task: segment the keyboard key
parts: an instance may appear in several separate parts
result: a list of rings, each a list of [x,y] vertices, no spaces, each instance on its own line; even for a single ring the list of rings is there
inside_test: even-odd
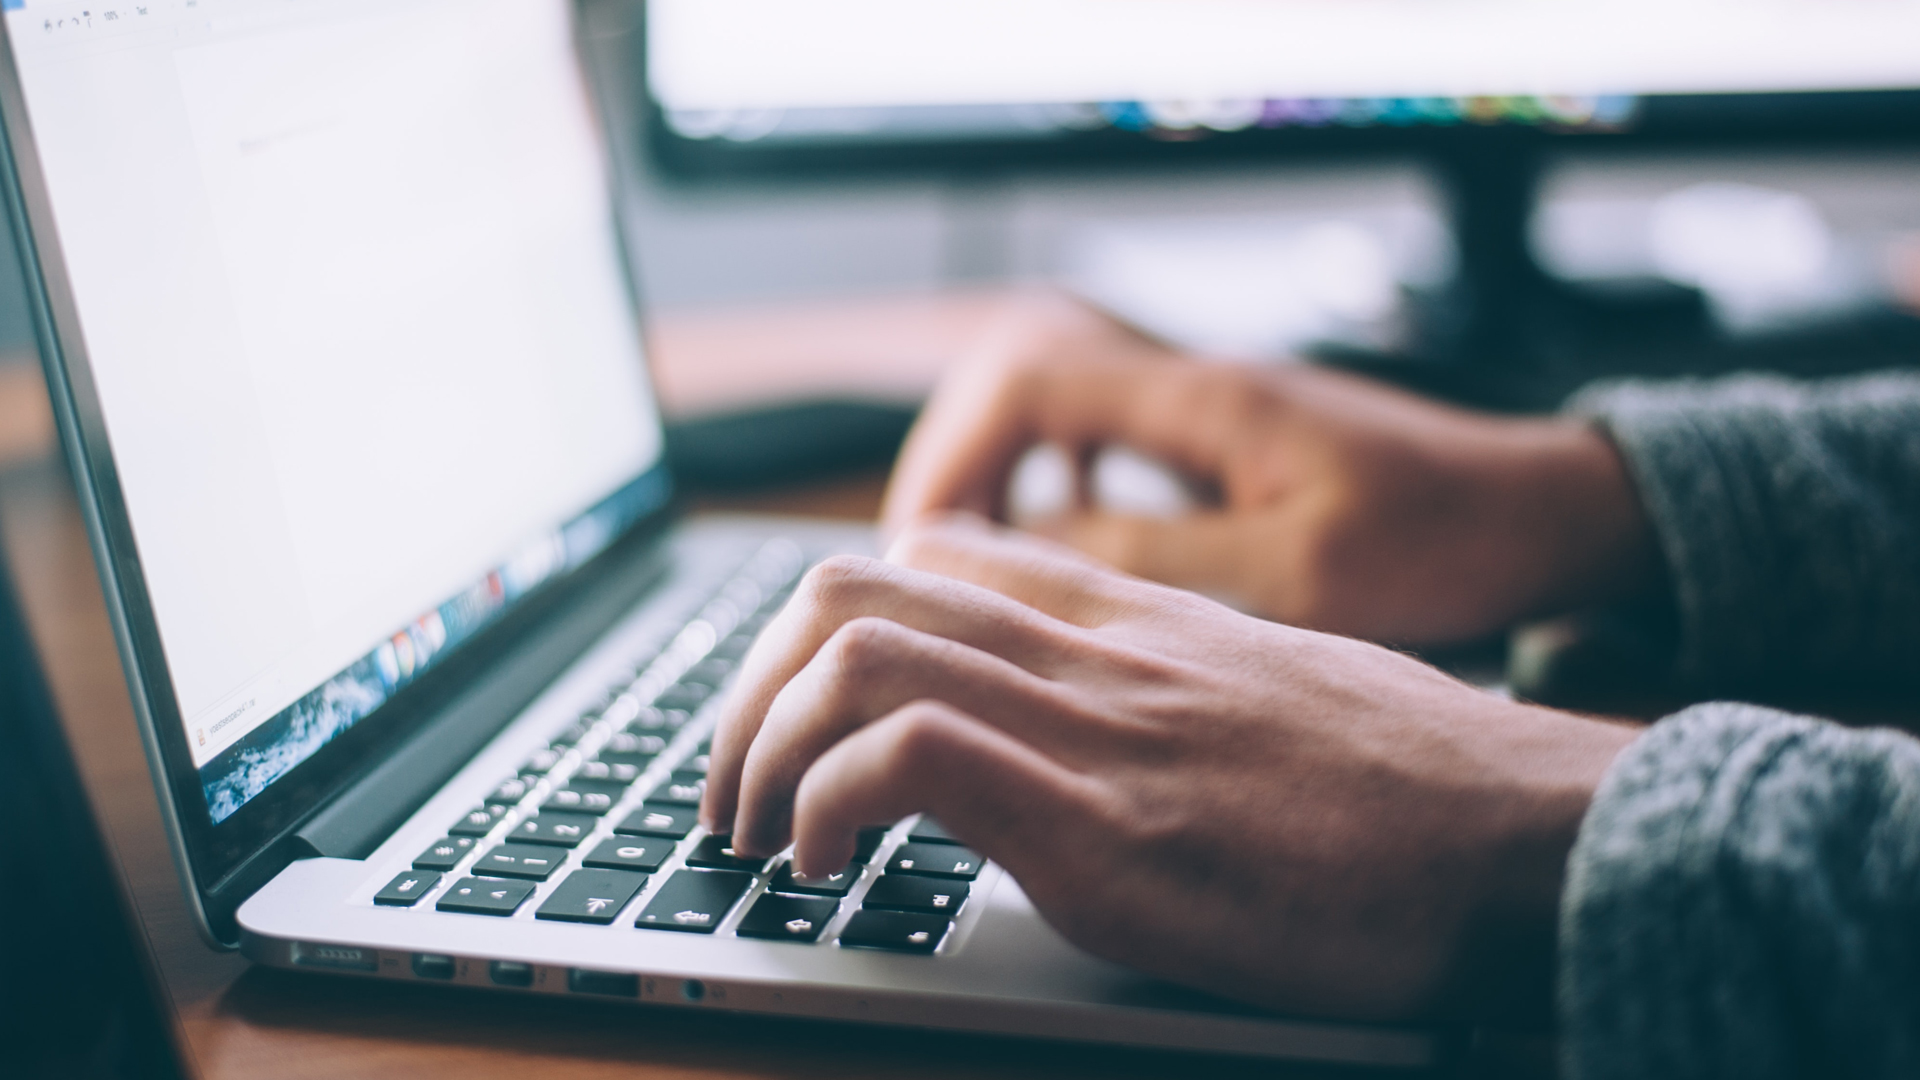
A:
[[[681,709],[664,708],[659,710],[662,724],[669,730],[678,731],[692,719],[689,711]]]
[[[970,849],[958,845],[905,843],[896,850],[888,866],[889,873],[896,873],[970,880],[977,876],[983,863],[981,857]]]
[[[612,755],[620,755],[649,760],[665,750],[668,741],[659,735],[628,732],[619,732],[609,737],[596,757],[600,760],[610,761],[615,759]]]
[[[598,818],[589,815],[556,811],[543,811],[519,823],[509,834],[510,839],[526,843],[565,847],[577,846],[597,826]]]
[[[864,897],[863,907],[867,909],[918,912],[953,916],[969,896],[970,886],[967,882],[900,874],[888,874],[877,880]]]
[[[541,919],[609,925],[630,900],[647,884],[647,874],[605,869],[582,869],[570,874],[537,910],[536,918]]]
[[[724,919],[727,913],[752,884],[753,875],[736,871],[683,870],[674,874],[643,910],[635,923],[636,927],[695,933],[712,933]]]
[[[885,911],[862,910],[854,914],[840,934],[839,941],[844,946],[922,953],[931,953],[937,948],[949,928],[947,916]]]
[[[535,882],[468,877],[459,880],[441,897],[436,906],[438,911],[504,916],[511,915],[535,890]]]
[[[702,799],[707,783],[706,777],[702,774],[681,771],[675,773],[649,796],[649,801],[684,806],[697,807]]]
[[[432,845],[413,860],[413,869],[442,871],[451,870],[478,842],[474,837],[449,836]]]
[[[935,818],[923,815],[909,831],[908,839],[915,843],[925,843],[958,845],[963,842],[953,837]]]
[[[655,700],[654,707],[662,711],[679,710],[690,713],[694,711],[713,694],[715,688],[699,683],[681,682],[669,687]]]
[[[519,804],[533,787],[532,783],[520,777],[514,777],[502,782],[484,801],[488,805],[513,806]]]
[[[697,825],[697,813],[693,808],[663,805],[647,801],[622,821],[614,830],[617,834],[663,837],[673,839],[682,839]]]
[[[856,835],[856,846],[854,861],[862,863],[869,863],[889,831],[890,826],[875,826],[861,829]]]
[[[374,901],[378,905],[411,907],[440,881],[442,873],[430,871],[409,870],[397,876],[375,894]]]
[[[682,684],[697,684],[712,688],[719,688],[737,665],[728,657],[716,656],[710,653],[708,657],[694,664],[681,678]]]
[[[626,794],[626,785],[618,782],[576,778],[548,797],[542,805],[542,810],[551,809],[600,815],[605,813]]]
[[[710,754],[702,752],[694,755],[682,763],[678,772],[683,772],[704,777],[710,773]]]
[[[676,731],[688,721],[690,714],[683,710],[648,707],[642,710],[629,726],[633,731]]]
[[[579,743],[592,730],[592,722],[584,719],[575,722],[552,740],[551,746],[556,749],[569,748]]]
[[[603,792],[587,792],[563,789],[552,794],[542,804],[542,810],[555,810],[600,815],[611,809],[616,798]]]
[[[457,836],[474,837],[485,836],[509,808],[502,806],[487,806],[483,805],[467,813],[449,829],[450,834]]]
[[[522,774],[543,774],[552,769],[564,755],[564,750],[549,747],[536,751],[518,771]]]
[[[861,878],[863,867],[858,861],[851,862],[841,870],[824,877],[810,878],[799,876],[794,872],[792,862],[788,861],[781,866],[770,881],[769,889],[776,892],[836,897],[844,897]]]
[[[602,841],[584,861],[586,867],[637,871],[648,873],[655,872],[672,853],[676,844],[671,840],[639,839],[628,837],[617,837]]]
[[[637,779],[645,765],[618,761],[593,760],[584,763],[574,774],[573,779],[576,783],[581,780],[604,781],[625,785]]]
[[[710,659],[739,662],[750,649],[760,627],[756,626],[749,632],[742,632],[738,630],[715,646],[709,654]]]
[[[542,881],[547,880],[565,861],[564,852],[556,852],[553,847],[509,843],[494,848],[482,854],[470,871],[477,875],[506,877]]]
[[[689,854],[686,861],[689,866],[729,870],[740,870],[756,873],[763,869],[770,860],[766,858],[755,859],[742,857],[736,854],[730,845],[730,836],[709,835],[701,840]]]
[[[816,899],[768,894],[762,894],[737,926],[736,933],[743,937],[811,943],[817,942],[837,911],[837,900],[822,898]]]

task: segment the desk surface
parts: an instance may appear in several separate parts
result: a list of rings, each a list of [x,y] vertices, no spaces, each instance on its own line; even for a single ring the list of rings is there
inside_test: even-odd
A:
[[[1114,1049],[632,1007],[255,969],[235,954],[212,952],[194,935],[168,854],[79,511],[55,453],[38,381],[30,365],[0,365],[0,528],[22,598],[93,802],[115,847],[198,1071],[206,1078],[381,1076],[479,1078],[923,1076],[927,1077],[1152,1076],[1201,1071],[1218,1076],[1275,1076],[1272,1065]],[[793,371],[791,341],[818,357],[836,340],[850,345],[821,364],[830,390],[859,387],[858,371],[886,369],[869,384],[898,397],[922,391],[939,367],[1002,302],[974,294],[948,301],[908,300],[758,313],[734,321],[718,314],[664,326],[655,341],[668,406],[695,412],[724,405],[729,379],[752,369]],[[871,476],[719,504],[731,508],[871,518],[882,480]],[[789,376],[783,392],[813,390]],[[1287,1069],[1281,1075],[1318,1075],[1321,1070]]]

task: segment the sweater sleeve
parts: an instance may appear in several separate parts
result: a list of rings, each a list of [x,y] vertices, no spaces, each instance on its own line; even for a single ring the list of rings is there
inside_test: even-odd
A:
[[[1569,860],[1560,924],[1560,1002],[1565,1073],[1574,1080],[1920,1076],[1920,742],[1898,732],[1854,730],[1746,705],[1708,704],[1659,722],[1617,758],[1596,794]]]
[[[1708,381],[1606,383],[1581,392],[1568,407],[1601,423],[1623,455],[1665,557],[1681,631],[1675,673],[1696,686],[1723,692],[1785,685],[1848,689],[1857,681],[1910,688],[1920,684],[1920,373],[1894,373],[1808,383],[1751,375]]]

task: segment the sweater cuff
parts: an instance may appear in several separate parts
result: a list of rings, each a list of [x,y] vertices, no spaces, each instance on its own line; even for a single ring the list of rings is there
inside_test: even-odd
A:
[[[1595,420],[1617,447],[1651,525],[1666,566],[1679,633],[1673,672],[1686,682],[1700,684],[1723,680],[1750,658],[1766,655],[1766,621],[1744,610],[1763,571],[1764,554],[1750,549],[1751,532],[1738,524],[1751,518],[1752,494],[1736,463],[1728,461],[1711,432],[1702,426],[1698,394],[1677,392],[1671,385],[1621,383],[1596,386],[1573,397],[1566,411]]]
[[[1659,723],[1619,755],[1596,792],[1568,862],[1559,926],[1559,1000],[1564,1073],[1573,1080],[1713,1076],[1764,1078],[1809,1075],[1893,1076],[1920,1065],[1920,1039],[1909,1037],[1920,1012],[1920,843],[1911,824],[1920,809],[1920,743],[1894,732],[1853,730],[1753,706],[1722,703],[1696,706]]]

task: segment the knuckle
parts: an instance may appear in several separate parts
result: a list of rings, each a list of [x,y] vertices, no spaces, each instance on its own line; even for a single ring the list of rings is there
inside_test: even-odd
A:
[[[843,678],[859,680],[883,671],[900,650],[901,627],[880,617],[866,616],[853,619],[840,627],[829,640],[823,651],[836,672]]]
[[[897,711],[889,725],[887,753],[891,772],[914,774],[936,767],[950,757],[953,743],[952,717],[945,706],[933,701],[920,701],[911,703]]]
[[[877,560],[855,555],[836,554],[816,564],[806,575],[801,586],[802,593],[817,606],[830,607],[845,601],[875,577]]]

